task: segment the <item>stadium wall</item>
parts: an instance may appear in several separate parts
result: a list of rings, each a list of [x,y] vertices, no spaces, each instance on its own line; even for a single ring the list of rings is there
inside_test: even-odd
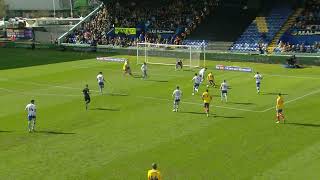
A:
[[[236,61],[242,61],[251,62],[264,63],[268,63],[285,64],[287,59],[292,56],[292,54],[288,54],[276,55],[275,54],[267,55],[240,53],[229,53],[231,52],[223,53],[216,53],[212,52],[214,53],[208,53],[206,54],[206,58],[210,60],[215,60]],[[305,54],[295,54],[297,58],[299,64],[310,65],[315,65],[320,66],[320,57],[319,55]]]
[[[43,10],[59,10],[70,9],[70,1],[68,0],[26,0],[5,0],[5,3],[9,6],[9,10],[11,11],[24,10],[38,10],[36,11]]]
[[[267,55],[253,54],[243,53],[221,52],[208,51],[206,54],[206,60],[224,61],[245,62],[270,63],[285,64],[287,59],[293,55],[289,54],[284,54],[280,55],[276,54]],[[90,52],[98,52],[99,54],[103,53],[115,55],[129,55],[136,56],[136,48],[125,48],[106,46],[95,47],[88,45],[82,44],[84,45],[75,45],[63,44],[60,46],[53,44],[36,44],[35,48],[40,49],[53,49],[65,51],[67,50],[71,51]],[[299,64],[320,66],[320,56],[316,54],[296,54],[297,59]],[[2,41],[4,42],[0,42],[0,47],[7,48],[31,48],[31,42],[8,42]]]
[[[206,54],[206,60],[227,61],[244,62],[242,61],[249,62],[253,62],[262,63],[285,64],[287,59],[291,56],[293,56],[291,54],[275,55],[263,55],[257,54],[239,53],[225,52],[221,52],[207,51]],[[123,48],[99,46],[97,48],[93,47],[79,47],[70,46],[68,47],[64,46],[67,50],[84,51],[94,51],[102,53],[109,53],[121,55],[129,55],[136,56],[136,48]],[[320,56],[318,55],[306,54],[296,54],[296,56],[300,64],[309,65],[315,65],[320,66]],[[203,59],[203,52],[201,55],[201,59]]]

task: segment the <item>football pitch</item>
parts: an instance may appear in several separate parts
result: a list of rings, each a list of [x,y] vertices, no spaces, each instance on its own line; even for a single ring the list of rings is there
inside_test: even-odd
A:
[[[309,67],[302,69],[286,69],[277,64],[265,64],[213,61],[207,61],[208,72],[212,71],[219,85],[225,78],[230,86],[227,103],[221,103],[219,88],[209,88],[209,92],[214,95],[209,118],[204,114],[201,95],[207,88],[201,84],[199,93],[192,96],[192,77],[199,69],[175,71],[173,66],[149,65],[149,77],[146,81],[140,78],[141,72],[133,56],[117,56],[127,58],[131,61],[134,77],[122,75],[122,63],[110,62],[98,62],[95,58],[97,54],[90,53],[62,52],[47,50],[0,49],[0,99],[2,104],[0,110],[0,179],[50,179],[54,180],[71,179],[135,180],[145,179],[153,161],[157,163],[164,179],[174,180],[249,179],[263,180],[272,179],[319,179],[320,123],[319,119],[320,81],[320,67]],[[252,68],[263,75],[261,94],[256,94],[254,73],[222,71],[215,70],[216,64],[233,65]],[[33,98],[37,106],[37,132],[28,134],[25,106]],[[276,97],[280,92],[284,95],[285,105],[286,124],[275,124],[275,108]],[[183,93],[179,113],[172,112],[173,101],[171,95],[178,84]],[[106,78],[105,94],[99,95],[96,76],[101,70]],[[91,91],[91,101],[88,112],[85,109],[82,90],[87,83]]]

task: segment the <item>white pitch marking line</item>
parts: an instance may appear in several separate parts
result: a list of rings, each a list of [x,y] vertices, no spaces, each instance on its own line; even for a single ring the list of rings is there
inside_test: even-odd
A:
[[[90,67],[85,67],[81,65],[76,65],[71,67],[73,67],[73,68],[77,69],[81,69],[92,68]],[[122,73],[122,71],[111,69],[107,68],[104,70],[108,70],[108,72],[115,72]],[[172,75],[168,74],[165,76],[170,77],[187,77],[184,75]],[[162,74],[156,73],[152,73],[152,76],[158,76],[162,77],[164,75]],[[214,75],[218,77],[220,76],[222,76],[228,73],[222,73],[224,74],[220,74]],[[191,73],[195,73],[199,71],[190,71]],[[237,74],[232,76],[231,77],[239,76]],[[229,76],[228,78],[230,78]]]
[[[274,77],[285,77],[292,78],[307,79],[313,79],[320,80],[320,77],[316,77],[304,76],[296,76],[286,75],[272,74],[265,74],[263,75]]]
[[[59,94],[41,93],[27,93],[19,92],[17,91],[4,88],[0,88],[0,90],[4,90],[4,91],[16,93],[26,95],[38,95],[53,96],[70,97],[77,97],[81,95],[73,95]],[[235,108],[231,107],[221,106],[215,106],[213,107],[225,109],[229,109],[241,111],[254,112],[259,112],[261,111],[256,111],[248,109]],[[168,99],[159,98],[153,97],[141,96],[137,96],[135,97],[146,99],[151,99],[164,101],[168,101],[169,102],[173,100]],[[55,86],[45,85],[49,87],[54,87],[70,89],[79,89],[77,88],[62,86]],[[182,101],[182,103],[186,104],[197,105],[201,106],[203,104],[191,102],[186,101]],[[91,90],[93,92],[99,92],[101,91]],[[124,94],[118,94],[121,95],[126,95]]]
[[[262,111],[257,111],[248,109],[236,108],[224,106],[220,106],[216,105],[213,107],[224,109],[228,109],[241,111],[252,112],[260,112]],[[159,98],[153,97],[141,96],[137,96],[138,98],[151,99],[157,100],[168,101],[174,101],[172,100]],[[204,104],[191,102],[185,101],[181,101],[182,105],[183,104],[199,105],[200,106]]]
[[[302,96],[300,96],[298,97],[285,102],[284,104],[288,104],[292,102],[294,102],[308,96],[319,93],[320,91],[320,89],[313,91]],[[274,106],[261,111],[259,112],[266,112],[270,110],[276,108],[274,107]]]
[[[273,74],[263,74],[268,76],[283,77],[294,78],[307,79],[311,79],[320,80],[320,77],[316,77],[304,76],[295,76],[289,75]],[[75,67],[82,68],[80,69],[85,68],[90,68],[89,66],[87,67],[82,66],[84,65],[88,65],[89,63],[85,63],[85,64],[82,65],[82,64],[71,66],[74,67],[76,70],[77,68]],[[165,76],[178,77],[184,77],[186,76],[172,75],[167,75]],[[119,71],[112,69],[108,69],[109,71],[114,72],[121,72]],[[154,73],[151,75],[162,76],[162,74],[158,74]],[[90,62],[90,64],[91,65],[92,62]],[[216,75],[216,76],[220,76],[218,75],[220,74]],[[176,65],[174,64],[173,64],[171,65]],[[224,74],[226,74],[225,72]]]
[[[266,112],[272,109],[274,109],[274,107],[272,107],[259,111],[252,110],[248,109],[236,108],[224,106],[216,106],[214,107],[225,109],[229,109],[241,111],[253,112],[257,112],[261,113]],[[38,83],[32,82],[28,82],[28,84],[43,85],[41,86],[54,87],[58,88],[71,89],[78,90],[79,88],[70,87],[64,86],[53,85]],[[320,92],[320,88],[319,90],[314,91],[304,95],[288,101],[284,103],[287,104],[296,101],[305,97],[308,96],[315,94],[319,92]],[[156,97],[149,97],[139,96],[140,98],[153,99],[168,101],[172,101],[168,99],[154,98]],[[190,102],[183,102],[186,104],[200,105],[202,104]],[[90,91],[94,92],[98,92],[100,91],[92,90]],[[1,89],[9,91],[7,90],[9,89],[2,88]],[[46,94],[48,95],[50,95],[51,94]],[[44,95],[46,95],[45,94],[41,94]],[[51,95],[53,95],[52,93]],[[72,94],[71,96],[73,96]],[[75,94],[74,96],[76,96]]]
[[[262,111],[257,111],[248,109],[236,108],[224,106],[214,106],[218,108],[228,109],[241,111],[254,112],[260,112]]]
[[[264,110],[258,111],[247,109],[236,108],[223,106],[216,106],[214,107],[225,109],[229,109],[242,111],[253,112],[257,112],[261,113],[266,112],[272,109],[274,109],[274,107],[271,107]],[[43,86],[60,88],[69,89],[78,89],[76,90],[80,89],[78,88],[63,86],[53,85],[41,83],[31,82],[26,83],[21,81],[15,81],[23,84],[30,84],[39,85]],[[314,91],[304,95],[288,101],[284,103],[286,104],[296,101],[310,95],[316,94],[316,93],[320,92],[320,88],[319,90]],[[172,101],[171,100],[165,99],[156,98],[152,97],[144,97],[142,96],[139,98],[155,99],[168,101]],[[190,102],[185,102],[183,103],[188,104],[200,105],[202,104]],[[287,77],[304,78],[313,78],[311,77],[305,77],[293,76],[289,76]],[[285,77],[287,76],[277,75],[268,75],[273,76]],[[52,95],[54,96],[56,94],[41,94],[44,95]],[[4,81],[8,81],[8,79],[0,79],[0,80]],[[91,90],[93,92],[99,92],[101,91]],[[8,90],[8,89],[0,88],[1,89],[9,91]],[[77,96],[75,95],[69,95],[72,96]],[[178,76],[181,77],[183,76]]]
[[[71,95],[59,94],[41,93],[23,93],[16,91],[4,88],[0,88],[2,90],[9,92],[13,92],[26,95],[37,95],[56,96],[75,97],[81,96],[79,95]],[[229,109],[233,110],[250,112],[263,113],[275,108],[274,106],[260,111],[252,110],[248,109],[236,108],[224,106],[215,105],[214,107],[224,109]],[[304,95],[293,99],[286,102],[284,103],[287,104],[293,102],[294,102],[303,98],[320,92],[320,89],[316,90]],[[141,96],[135,96],[139,98],[150,99],[166,101],[171,101],[173,100],[160,98],[155,97]],[[69,89],[78,89],[76,90],[80,89],[78,88],[63,86],[53,86],[46,84],[41,84],[49,87],[53,87]],[[203,105],[199,103],[190,102],[186,101],[182,101],[181,103],[195,105]],[[93,92],[99,92],[101,91],[94,90],[90,90]],[[126,95],[124,94],[118,94],[121,95]]]

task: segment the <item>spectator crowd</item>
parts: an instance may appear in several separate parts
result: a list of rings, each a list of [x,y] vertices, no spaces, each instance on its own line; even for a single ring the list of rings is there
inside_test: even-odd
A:
[[[290,44],[289,42],[285,43],[281,41],[280,40],[277,46],[274,51],[277,52],[287,52],[304,53],[320,53],[320,42],[315,42],[315,43],[311,45],[302,43],[300,44]]]
[[[118,2],[113,2],[105,3],[95,16],[88,21],[83,23],[81,27],[66,37],[66,42],[69,43],[87,44],[96,45],[108,45],[125,47],[128,46],[133,46],[139,42],[161,43],[170,44],[182,44],[182,42],[203,20],[213,9],[218,4],[219,0],[162,0],[158,1],[142,1],[122,3]],[[112,32],[115,27],[128,28],[137,28],[137,35],[116,34]]]
[[[302,11],[301,15],[296,18],[296,22],[294,24],[289,30],[290,34],[294,36],[307,35],[320,35],[320,1],[318,0],[308,0],[310,1],[306,1],[304,10]],[[320,53],[320,42],[316,41],[312,43],[308,42],[303,42],[295,44],[288,42],[279,41],[279,42],[276,48],[275,47],[275,52],[288,52],[309,53]]]
[[[296,33],[298,31],[311,31],[320,30],[320,1],[318,0],[310,0],[306,2],[305,8],[299,17],[298,16],[295,23],[291,29],[293,33]]]

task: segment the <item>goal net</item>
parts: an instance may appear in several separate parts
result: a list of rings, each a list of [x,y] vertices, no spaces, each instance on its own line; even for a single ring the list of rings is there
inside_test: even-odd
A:
[[[141,64],[145,62],[149,64],[172,65],[176,65],[177,60],[182,60],[184,66],[188,66],[191,68],[199,67],[201,66],[205,66],[205,48],[200,46],[180,45],[159,44],[145,43],[138,43],[137,46],[137,64]]]

